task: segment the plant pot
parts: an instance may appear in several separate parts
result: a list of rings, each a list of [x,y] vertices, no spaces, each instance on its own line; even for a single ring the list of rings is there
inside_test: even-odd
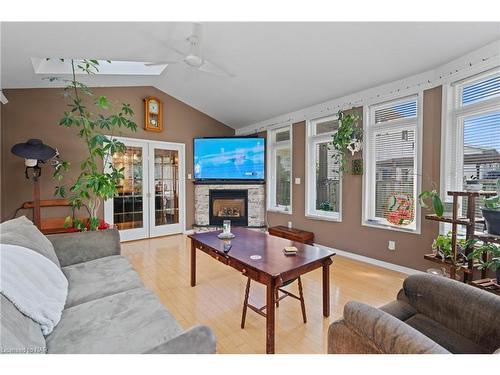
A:
[[[477,182],[465,182],[467,183],[463,186],[466,191],[473,192],[481,191],[483,187],[483,186],[481,183]]]
[[[500,235],[500,211],[487,209],[488,208],[482,208],[482,213],[485,220],[486,226],[487,231],[489,234]]]
[[[500,269],[499,267],[496,271],[496,276],[497,284],[499,284],[500,286]]]

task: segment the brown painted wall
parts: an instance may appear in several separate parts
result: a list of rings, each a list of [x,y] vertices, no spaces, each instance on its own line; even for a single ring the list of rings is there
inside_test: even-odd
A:
[[[32,185],[24,177],[23,160],[11,154],[10,149],[14,143],[24,142],[29,138],[39,138],[52,147],[57,147],[63,158],[71,163],[73,172],[68,174],[68,180],[75,176],[84,151],[83,143],[76,135],[76,130],[58,126],[63,111],[67,110],[66,103],[61,94],[63,89],[12,89],[4,91],[10,102],[1,108],[2,130],[2,172],[9,180],[3,179],[1,187],[2,208],[1,213],[2,220],[7,219],[21,203],[32,199]],[[130,103],[135,112],[135,120],[139,128],[137,132],[123,131],[120,135],[136,138],[184,143],[186,147],[186,175],[193,172],[193,138],[207,136],[227,136],[234,135],[234,130],[180,101],[152,87],[120,87],[118,88],[97,88],[93,90],[95,95],[105,95],[112,101]],[[157,96],[164,102],[164,130],[160,133],[147,132],[143,130],[144,112],[142,99],[147,96]],[[186,225],[189,229],[194,221],[194,184],[186,179]],[[55,182],[51,177],[51,167],[45,167],[42,172],[42,199],[49,199],[53,197]],[[45,212],[45,216],[54,216],[50,212]]]
[[[269,226],[280,225],[287,225],[287,221],[292,221],[294,227],[315,232],[315,243],[351,252],[388,262],[422,270],[432,267],[432,263],[423,260],[423,254],[430,252],[432,242],[438,232],[438,223],[422,220],[421,235],[404,233],[388,230],[361,226],[362,214],[362,176],[357,176],[346,174],[343,179],[342,200],[343,210],[341,223],[309,219],[305,217],[305,121],[293,125],[293,171],[292,182],[295,177],[301,177],[301,185],[292,184],[292,215],[271,212],[267,213]],[[439,184],[440,154],[441,102],[441,86],[424,92],[422,166],[423,171],[422,186],[424,190],[431,187],[431,180]],[[389,239],[396,241],[396,251],[389,251],[387,248]],[[361,116],[363,110],[358,109]]]

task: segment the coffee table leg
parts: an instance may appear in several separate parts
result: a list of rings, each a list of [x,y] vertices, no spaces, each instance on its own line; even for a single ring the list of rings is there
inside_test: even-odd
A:
[[[329,268],[331,261],[329,262],[325,262],[323,265],[323,275],[322,279],[323,285],[322,290],[323,288],[323,316],[325,317],[329,317],[330,313],[330,298],[329,277]]]
[[[266,354],[275,354],[275,309],[276,295],[275,290],[276,286],[274,278],[267,284],[266,299]]]
[[[191,240],[191,285],[193,288],[196,284],[196,248],[195,244],[193,240]]]

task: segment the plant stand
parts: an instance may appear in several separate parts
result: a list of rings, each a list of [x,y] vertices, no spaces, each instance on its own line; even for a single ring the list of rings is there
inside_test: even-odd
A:
[[[500,285],[498,285],[497,280],[498,279],[494,279],[486,278],[487,279],[482,279],[470,282],[470,285],[474,286],[479,288],[490,292],[496,294],[500,296]]]
[[[471,282],[473,279],[473,272],[479,263],[472,260],[466,260],[460,263],[456,261],[458,254],[457,242],[458,230],[458,225],[465,226],[466,230],[466,240],[473,239],[477,239],[484,242],[500,243],[500,237],[482,232],[477,232],[475,229],[476,224],[484,223],[484,218],[476,218],[476,199],[480,197],[490,197],[498,194],[493,191],[463,192],[462,191],[448,191],[447,195],[452,197],[452,209],[451,216],[447,215],[440,217],[436,215],[425,215],[425,219],[451,224],[452,248],[452,252],[455,262],[450,259],[442,260],[440,257],[433,254],[428,254],[424,255],[424,259],[442,264],[446,264],[449,268],[450,278],[456,279],[456,271],[459,270],[463,271],[463,282]],[[460,215],[459,210],[459,198],[467,198],[467,212],[465,217]],[[468,247],[464,249],[466,257],[471,253],[473,247]],[[486,270],[481,270],[481,279],[486,279]]]

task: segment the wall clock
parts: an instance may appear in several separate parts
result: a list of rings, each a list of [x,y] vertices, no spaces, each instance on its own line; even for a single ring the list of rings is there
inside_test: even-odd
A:
[[[163,104],[158,98],[152,97],[148,97],[144,99],[145,107],[145,120],[144,129],[147,131],[161,132],[163,127],[163,117],[162,113],[163,109]]]

